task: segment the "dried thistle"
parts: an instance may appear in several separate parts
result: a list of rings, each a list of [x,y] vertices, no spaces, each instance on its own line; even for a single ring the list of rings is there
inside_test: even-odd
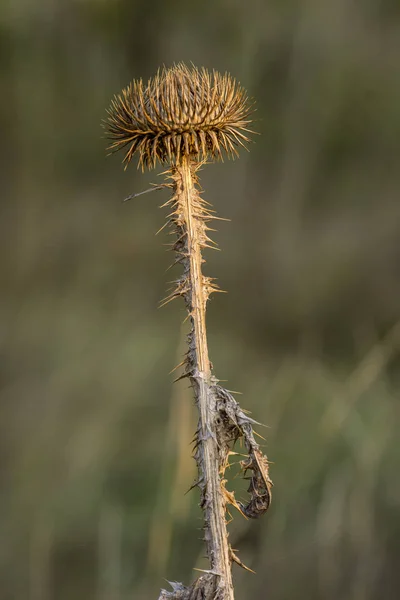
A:
[[[134,153],[139,153],[139,166],[151,168],[156,166],[157,159],[162,164],[179,164],[181,157],[188,156],[198,162],[210,157],[222,159],[222,150],[233,157],[238,155],[237,146],[242,146],[249,141],[244,132],[248,133],[249,116],[251,109],[246,93],[228,74],[222,75],[215,71],[211,74],[205,69],[189,68],[181,63],[171,69],[163,69],[145,85],[142,80],[134,81],[119,95],[114,97],[108,112],[108,131],[113,142],[109,149],[116,150],[127,147],[124,159],[125,167],[129,164]]]
[[[171,592],[162,590],[159,600],[234,600],[231,567],[232,561],[243,566],[229,544],[226,523],[227,504],[234,505],[245,518],[257,518],[267,510],[270,504],[272,483],[269,477],[269,464],[255,440],[253,433],[254,420],[247,416],[230,393],[219,385],[208,356],[205,314],[210,293],[220,291],[215,280],[202,274],[202,249],[215,247],[208,235],[210,221],[217,218],[199,192],[197,171],[207,159],[222,159],[223,152],[232,157],[238,155],[238,148],[248,142],[251,107],[246,92],[229,76],[179,64],[170,69],[164,69],[145,85],[141,80],[134,81],[112,101],[106,124],[113,150],[127,148],[123,161],[126,168],[135,152],[139,154],[139,166],[153,168],[157,162],[169,164],[165,186],[173,190],[172,197],[163,205],[171,208],[167,221],[177,236],[173,246],[176,256],[175,264],[181,264],[184,272],[176,281],[176,287],[162,304],[180,296],[184,298],[191,324],[183,374],[177,379],[190,378],[200,416],[194,442],[194,454],[198,468],[198,479],[192,487],[199,487],[201,495],[200,504],[204,513],[204,538],[211,567],[189,587],[173,582]],[[242,438],[248,455],[240,464],[243,473],[251,471],[248,503],[239,502],[226,487],[225,473],[234,443]]]

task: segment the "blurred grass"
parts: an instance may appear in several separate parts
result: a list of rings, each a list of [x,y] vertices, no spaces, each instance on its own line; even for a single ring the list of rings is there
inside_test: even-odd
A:
[[[256,143],[237,162],[205,167],[202,181],[206,197],[229,222],[215,236],[224,252],[210,254],[206,268],[229,293],[211,300],[209,313],[210,349],[217,376],[244,393],[242,403],[264,424],[274,483],[273,503],[266,519],[251,524],[236,516],[231,526],[231,541],[257,577],[235,569],[238,598],[344,598],[354,600],[399,597],[399,422],[400,218],[398,158],[400,154],[400,11],[397,2],[370,0],[355,2],[274,1],[177,3],[88,0],[20,0],[0,5],[0,100],[2,197],[0,227],[0,378],[0,600],[155,599],[166,578],[189,581],[193,565],[204,566],[196,491],[184,496],[193,478],[189,439],[196,415],[184,383],[172,387],[169,372],[178,361],[184,307],[175,304],[158,311],[157,304],[164,295],[170,258],[162,249],[168,235],[153,236],[163,223],[162,192],[122,205],[119,200],[157,180],[156,174],[123,173],[117,159],[107,158],[99,124],[112,96],[133,77],[149,77],[159,65],[181,60],[232,72],[257,100]]]

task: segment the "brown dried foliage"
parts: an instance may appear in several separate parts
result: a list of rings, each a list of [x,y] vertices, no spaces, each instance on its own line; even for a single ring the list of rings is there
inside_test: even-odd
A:
[[[139,156],[139,166],[151,168],[156,166],[157,160],[162,164],[179,163],[180,157],[184,155],[189,156],[198,161],[213,158],[222,158],[223,151],[229,156],[234,157],[238,155],[237,148],[246,144],[249,140],[246,134],[252,132],[248,128],[252,108],[245,91],[228,73],[222,75],[214,70],[211,75],[205,68],[188,67],[183,64],[178,64],[169,69],[163,68],[145,84],[141,80],[135,80],[112,100],[105,125],[112,143],[109,148],[114,151],[127,147],[124,159],[125,167],[129,164],[135,151]]]
[[[218,219],[211,207],[200,195],[197,171],[207,158],[222,158],[222,150],[232,156],[237,155],[237,146],[243,146],[247,140],[250,109],[246,93],[229,75],[209,74],[205,69],[189,68],[180,64],[168,70],[162,70],[144,86],[141,80],[135,81],[114,100],[109,111],[107,127],[113,142],[111,149],[116,150],[128,146],[124,159],[125,166],[131,161],[134,152],[139,152],[139,166],[152,168],[158,161],[171,164],[166,174],[170,180],[164,186],[172,189],[172,197],[162,206],[171,209],[166,221],[176,238],[171,248],[176,254],[175,264],[181,264],[183,272],[162,305],[180,296],[184,299],[191,325],[188,341],[188,350],[182,363],[184,370],[178,379],[189,378],[199,411],[199,421],[194,440],[194,455],[198,468],[198,480],[192,485],[200,489],[200,505],[204,513],[204,537],[211,568],[189,587],[173,582],[173,592],[162,590],[160,600],[234,600],[231,570],[232,561],[247,569],[232,549],[228,541],[226,514],[228,504],[233,505],[245,518],[259,518],[270,506],[272,482],[269,477],[269,463],[254,439],[253,425],[258,424],[245,413],[229,391],[220,386],[217,378],[213,374],[208,355],[205,314],[210,293],[221,291],[213,278],[204,275],[202,250],[217,246],[209,237],[211,219]],[[240,465],[243,475],[250,471],[249,500],[244,503],[235,499],[234,493],[226,488],[225,474],[235,441],[243,440],[247,453]]]

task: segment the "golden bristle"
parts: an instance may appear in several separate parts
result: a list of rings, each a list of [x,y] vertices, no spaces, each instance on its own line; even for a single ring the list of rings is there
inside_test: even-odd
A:
[[[237,148],[246,144],[249,140],[246,133],[252,133],[248,128],[250,121],[249,116],[252,109],[245,91],[228,73],[222,75],[214,70],[211,75],[205,68],[188,67],[181,63],[170,68],[160,71],[145,85],[142,80],[135,80],[118,95],[113,98],[105,125],[112,143],[109,148],[114,151],[127,147],[123,161],[126,167],[135,152],[139,153],[139,166],[151,168],[156,166],[157,159],[161,164],[177,164],[183,156],[189,156],[198,161],[214,158],[222,158],[223,150],[230,158],[238,155]]]

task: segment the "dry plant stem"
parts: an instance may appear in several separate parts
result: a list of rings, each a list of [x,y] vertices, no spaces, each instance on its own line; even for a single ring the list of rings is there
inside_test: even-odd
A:
[[[205,523],[205,540],[213,574],[218,574],[219,580],[217,584],[221,594],[221,600],[230,600],[234,599],[227,530],[225,519],[225,501],[221,491],[220,468],[220,459],[218,449],[216,420],[218,415],[208,352],[205,317],[206,305],[210,291],[209,280],[202,275],[202,248],[207,241],[205,219],[207,212],[202,209],[201,200],[195,185],[196,165],[187,157],[183,157],[181,164],[175,168],[174,173],[176,195],[178,235],[186,236],[185,250],[181,260],[183,264],[186,290],[184,295],[192,326],[189,342],[189,349],[187,363],[187,370],[194,388],[195,397],[199,412],[199,420],[196,457],[199,471],[199,485],[202,495],[201,504],[204,511]]]
[[[230,547],[225,517],[226,505],[231,504],[247,518],[257,518],[266,512],[270,504],[272,483],[269,477],[269,464],[255,440],[252,425],[257,423],[246,414],[232,395],[218,384],[218,380],[212,373],[208,353],[205,318],[207,301],[210,294],[219,290],[213,279],[202,274],[202,250],[210,245],[208,222],[214,218],[211,210],[199,194],[197,172],[202,164],[187,156],[182,156],[179,162],[170,168],[169,176],[172,180],[173,197],[164,204],[173,208],[167,220],[177,237],[172,249],[178,254],[175,262],[183,266],[183,275],[176,280],[176,287],[165,300],[164,304],[180,296],[184,298],[191,323],[191,329],[188,337],[189,347],[184,361],[185,371],[179,378],[190,377],[199,413],[199,420],[195,438],[195,457],[198,469],[198,479],[194,485],[200,488],[201,496],[200,505],[204,513],[204,537],[211,568],[189,587],[172,582],[173,592],[162,590],[159,600],[234,600],[231,566],[232,561],[247,569]],[[228,465],[228,458],[234,443],[239,438],[243,439],[247,452],[246,458],[240,462],[242,473],[252,472],[249,489],[250,497],[247,505],[235,500],[234,494],[226,489],[225,471]]]

